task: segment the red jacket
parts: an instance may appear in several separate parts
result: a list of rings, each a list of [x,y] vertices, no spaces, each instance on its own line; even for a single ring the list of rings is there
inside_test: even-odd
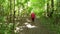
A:
[[[31,13],[31,18],[35,18],[35,13]]]

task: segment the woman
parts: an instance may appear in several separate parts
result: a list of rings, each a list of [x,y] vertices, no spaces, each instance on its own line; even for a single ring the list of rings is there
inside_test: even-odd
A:
[[[35,13],[31,13],[31,18],[34,23],[35,17]]]

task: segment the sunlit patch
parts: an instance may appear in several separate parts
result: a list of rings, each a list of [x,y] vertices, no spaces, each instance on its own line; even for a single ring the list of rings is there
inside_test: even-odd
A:
[[[26,23],[28,22],[24,23],[26,25],[29,23]]]
[[[19,29],[20,27],[20,31],[22,31],[25,26],[20,26]]]
[[[47,5],[46,2],[44,8],[46,11],[47,7],[46,9]]]
[[[32,26],[31,24],[27,24],[26,27],[31,28],[35,28],[37,26]]]
[[[17,0],[15,0],[15,4],[17,4],[17,1],[16,3]]]
[[[22,12],[23,8],[22,7],[19,8],[20,10],[19,9],[20,13]]]
[[[14,31],[16,33],[23,30],[24,27],[25,29],[25,26],[18,26],[20,27],[16,27]]]
[[[20,31],[18,30],[21,28],[17,27],[16,26],[16,30],[14,30],[15,33]]]
[[[31,2],[28,2],[28,6],[30,7],[31,6]]]
[[[18,10],[18,8],[19,7],[15,6],[15,10]]]
[[[1,22],[0,24],[2,24]]]
[[[16,27],[16,30],[19,30],[19,27]]]
[[[36,26],[34,25],[30,25],[32,24],[25,22],[27,23],[23,23],[25,24],[27,28],[36,28]]]

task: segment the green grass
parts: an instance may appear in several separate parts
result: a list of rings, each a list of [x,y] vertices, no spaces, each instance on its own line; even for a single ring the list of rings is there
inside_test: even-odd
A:
[[[40,17],[41,24],[46,27],[46,30],[47,28],[50,32],[50,34],[55,34],[53,33],[57,34],[60,34],[60,28],[59,30],[60,26],[57,24],[53,24],[54,22],[54,18],[52,18]]]

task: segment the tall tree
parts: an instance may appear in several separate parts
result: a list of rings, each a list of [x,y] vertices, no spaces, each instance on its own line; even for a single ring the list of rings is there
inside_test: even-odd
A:
[[[54,0],[51,0],[51,7],[52,11],[51,11],[50,15],[52,18],[52,15],[54,11]]]
[[[54,0],[49,0],[51,1],[47,2],[47,15],[48,17],[52,17],[52,15],[54,11]]]

